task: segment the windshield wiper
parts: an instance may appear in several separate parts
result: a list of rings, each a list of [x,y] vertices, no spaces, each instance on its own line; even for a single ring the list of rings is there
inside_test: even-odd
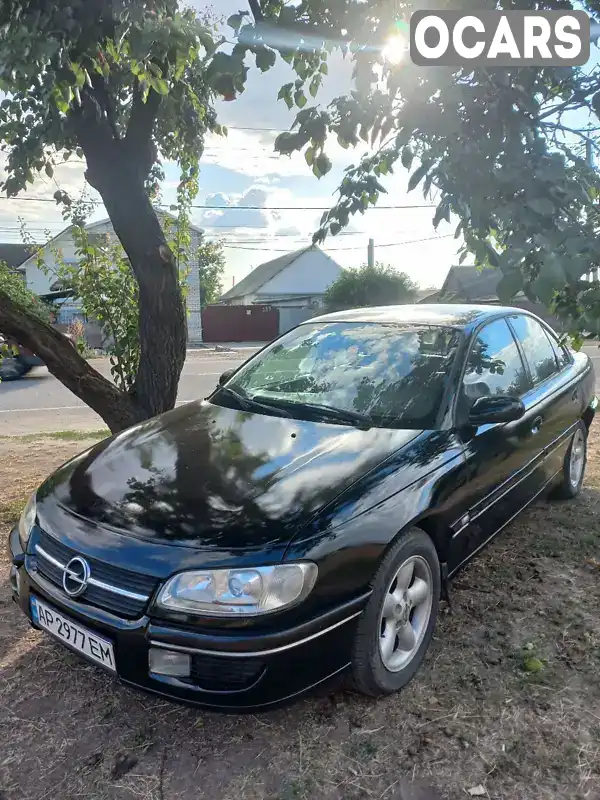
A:
[[[323,418],[330,419],[351,424],[363,430],[369,430],[373,425],[373,421],[368,415],[353,411],[314,403],[290,400],[279,398],[266,398],[260,395],[260,401],[266,404],[291,408],[296,408],[306,410],[318,415]]]
[[[250,411],[260,409],[271,412],[275,411],[280,417],[292,417],[291,413],[282,408],[263,402],[258,401],[226,385],[218,388],[217,393],[223,393],[233,398],[243,410]]]

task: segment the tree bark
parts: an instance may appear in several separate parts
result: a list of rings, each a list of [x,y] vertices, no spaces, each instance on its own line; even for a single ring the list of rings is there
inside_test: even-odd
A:
[[[153,161],[151,134],[153,125],[152,118],[158,111],[158,102],[151,92],[149,100],[133,119],[130,135],[117,141],[96,119],[81,115],[76,121],[77,133],[87,161],[86,179],[101,195],[115,232],[129,259],[139,286],[139,315],[140,361],[133,392],[138,403],[150,418],[175,406],[179,379],[186,355],[186,317],[176,261],[168,245],[157,217],[146,192],[144,183]]]
[[[50,372],[103,419],[114,434],[144,419],[147,415],[142,407],[130,396],[122,392],[109,380],[96,371],[78,352],[71,342],[56,329],[16,303],[4,292],[0,290],[0,331],[39,356],[44,362]]]

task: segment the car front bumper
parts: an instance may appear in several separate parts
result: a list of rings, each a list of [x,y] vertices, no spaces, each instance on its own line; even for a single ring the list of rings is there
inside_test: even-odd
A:
[[[10,579],[13,597],[34,627],[30,599],[35,596],[75,622],[113,642],[117,674],[120,680],[137,688],[181,702],[217,710],[239,712],[270,708],[290,701],[345,671],[349,667],[352,643],[357,622],[369,596],[363,596],[303,625],[263,635],[253,633],[233,635],[198,632],[146,616],[133,620],[123,619],[99,608],[78,602],[70,598],[35,570],[35,558],[22,552],[17,530],[13,529],[9,537],[9,550],[11,561]],[[189,654],[192,668],[190,678],[178,678],[154,673],[149,670],[149,654],[151,648]]]

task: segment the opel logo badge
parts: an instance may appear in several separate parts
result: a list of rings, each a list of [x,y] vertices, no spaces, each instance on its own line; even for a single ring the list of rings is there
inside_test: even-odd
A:
[[[87,562],[83,558],[76,556],[69,561],[64,569],[62,579],[62,584],[65,591],[70,597],[78,597],[86,590],[90,577],[90,568]]]

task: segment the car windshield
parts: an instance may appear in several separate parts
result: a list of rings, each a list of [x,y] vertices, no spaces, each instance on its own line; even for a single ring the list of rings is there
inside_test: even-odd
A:
[[[393,324],[355,322],[306,323],[286,334],[236,373],[227,384],[227,390],[217,393],[218,402],[227,404],[243,398],[246,403],[262,403],[256,410],[268,414],[268,405],[285,410],[294,417],[316,416],[329,414],[329,421],[345,424],[359,424],[360,418],[377,427],[434,428],[458,341],[458,333],[452,329],[434,326],[404,326]]]

